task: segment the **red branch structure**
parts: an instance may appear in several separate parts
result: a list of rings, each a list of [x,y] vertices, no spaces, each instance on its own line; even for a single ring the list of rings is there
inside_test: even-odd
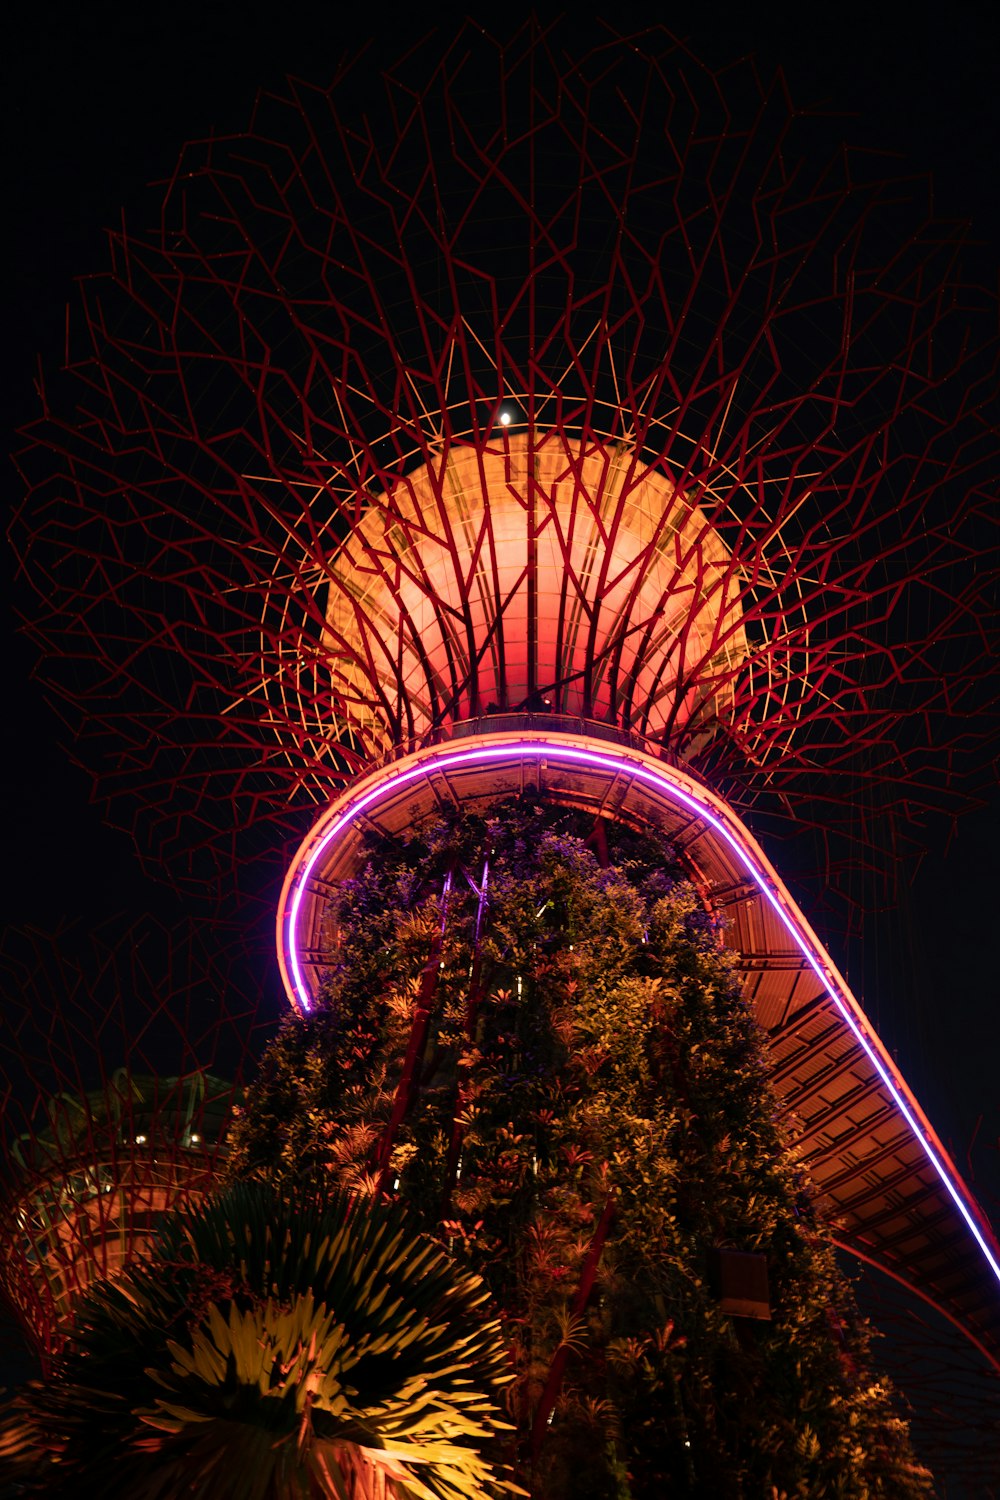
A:
[[[806,168],[811,126],[748,68],[717,79],[661,34],[567,58],[556,35],[526,29],[502,47],[467,29],[443,52],[417,51],[372,95],[351,78],[261,99],[248,134],[187,147],[156,208],[153,231],[114,230],[109,271],[83,282],[66,349],[70,386],[54,388],[20,458],[29,493],[13,532],[35,600],[27,625],[44,652],[43,677],[64,710],[112,819],[132,828],[142,857],[167,863],[178,880],[232,878],[254,825],[271,848],[372,760],[489,710],[540,703],[626,728],[709,779],[737,808],[813,829],[829,844],[823,879],[903,853],[929,811],[958,805],[989,742],[996,439],[985,404],[997,387],[990,298],[960,284],[956,236],[928,219],[910,187],[876,180],[869,158],[844,155],[822,170]],[[541,467],[529,490],[482,514],[482,456]],[[539,593],[543,568],[559,571],[558,592]],[[515,460],[503,459],[501,430],[521,442]]]

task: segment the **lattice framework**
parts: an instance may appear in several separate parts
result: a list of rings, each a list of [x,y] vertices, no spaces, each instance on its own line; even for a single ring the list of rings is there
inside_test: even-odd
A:
[[[374,758],[499,703],[570,697],[572,671],[537,677],[535,641],[522,678],[484,665],[516,591],[530,626],[539,550],[556,535],[566,601],[592,625],[590,671],[614,679],[626,631],[644,651],[658,602],[616,632],[593,624],[617,588],[635,605],[656,569],[661,602],[672,594],[661,565],[684,510],[690,543],[673,558],[674,590],[717,602],[715,625],[695,639],[678,626],[672,703],[656,718],[628,673],[602,698],[584,681],[574,709],[638,731],[704,775],[739,807],[813,826],[841,858],[840,833],[875,864],[889,840],[956,802],[956,780],[989,750],[996,569],[995,443],[987,412],[996,352],[982,337],[988,298],[960,284],[957,241],[850,155],[813,174],[795,156],[809,146],[809,123],[791,116],[780,84],[763,87],[750,70],[713,78],[662,35],[566,58],[559,35],[525,29],[503,46],[465,30],[441,55],[419,50],[368,93],[350,78],[261,100],[248,134],[188,147],[162,194],[154,231],[113,231],[109,272],[84,282],[67,354],[75,414],[55,394],[21,457],[30,492],[14,532],[36,599],[29,627],[47,654],[43,674],[64,707],[112,817],[133,827],[140,850],[187,876],[233,870],[245,826],[301,827],[296,806],[322,802]],[[559,449],[566,502],[547,484],[519,486],[526,541],[516,588],[498,586],[489,505],[467,537],[443,498],[449,472],[463,453],[502,455],[519,438],[534,457]],[[648,466],[673,495],[622,578],[584,578],[562,522],[568,504],[609,555]],[[404,661],[421,647],[416,595],[440,637],[418,715]],[[584,467],[612,453],[626,469],[608,514],[579,481]],[[404,603],[394,630],[366,611],[359,580]],[[482,641],[471,606],[492,580],[493,643]],[[430,548],[451,564],[446,587],[420,569]],[[706,707],[694,729],[682,703],[692,692]]]

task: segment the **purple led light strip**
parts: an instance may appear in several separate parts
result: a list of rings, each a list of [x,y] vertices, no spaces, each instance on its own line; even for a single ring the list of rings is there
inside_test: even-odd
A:
[[[509,758],[512,752],[572,762],[614,772],[627,771],[706,820],[726,842],[778,917],[864,1050],[978,1244],[999,1284],[1000,1266],[932,1143],[927,1139],[887,1067],[864,1032],[852,1007],[841,993],[830,970],[824,969],[799,926],[792,920],[782,900],[742,843],[707,803],[681,787],[667,775],[626,755],[619,757],[555,742],[511,739],[502,744],[465,750],[440,749],[428,754],[415,766],[387,777],[344,809],[316,843],[294,881],[294,892],[284,920],[284,947],[296,994],[302,1009],[308,1012],[313,1006],[299,963],[297,928],[302,898],[318,860],[349,822],[391,790],[426,776],[429,763],[451,766]]]

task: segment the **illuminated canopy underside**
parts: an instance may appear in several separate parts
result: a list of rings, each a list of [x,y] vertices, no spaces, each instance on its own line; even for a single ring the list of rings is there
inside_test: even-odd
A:
[[[624,442],[570,436],[561,431],[502,431],[492,444],[453,443],[370,501],[331,561],[321,650],[335,709],[329,722],[378,754],[444,723],[466,720],[492,707],[512,711],[543,699],[558,711],[630,727],[688,756],[710,740],[722,724],[731,722],[736,679],[749,655],[743,620],[743,575],[701,505]]]
[[[481,805],[528,789],[607,818],[660,830],[678,850],[708,905],[726,917],[726,942],[738,953],[744,993],[768,1039],[772,1076],[792,1139],[813,1179],[839,1242],[903,1282],[953,1320],[1000,1369],[1000,1247],[937,1137],[844,981],[752,836],[721,800],[688,774],[637,750],[585,732],[552,733],[568,726],[519,715],[519,727],[487,720],[471,723],[450,742],[399,759],[366,776],[331,806],[304,842],[286,878],[278,915],[279,956],[288,996],[296,1007],[309,1009],[322,974],[330,894],[359,865],[366,831],[397,832],[450,805]]]

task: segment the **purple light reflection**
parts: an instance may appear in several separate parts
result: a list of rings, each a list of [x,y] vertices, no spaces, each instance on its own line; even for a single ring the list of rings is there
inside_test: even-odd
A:
[[[349,823],[391,790],[426,776],[430,765],[455,766],[510,758],[511,752],[589,766],[616,773],[623,770],[703,818],[724,840],[778,917],[867,1055],[913,1134],[959,1211],[1000,1285],[1000,1264],[986,1242],[965,1201],[964,1196],[906,1102],[895,1079],[861,1024],[860,1013],[831,968],[822,962],[828,955],[815,948],[788,910],[786,899],[774,888],[745,845],[742,833],[729,828],[708,793],[697,795],[680,785],[667,768],[654,768],[628,754],[616,756],[605,751],[583,749],[551,740],[524,740],[511,738],[504,743],[462,750],[443,747],[423,754],[418,765],[406,770],[387,773],[378,783],[349,804],[324,832],[300,868],[282,926],[284,952],[298,1003],[307,1013],[313,1006],[299,961],[298,918],[305,889],[321,856]]]

